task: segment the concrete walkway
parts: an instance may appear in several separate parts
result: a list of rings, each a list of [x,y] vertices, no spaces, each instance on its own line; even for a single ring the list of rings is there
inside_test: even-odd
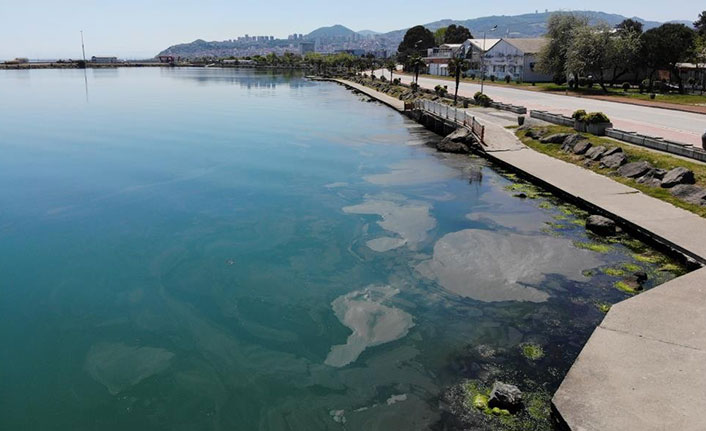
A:
[[[559,419],[572,431],[595,431],[706,430],[706,334],[706,268],[702,268],[614,305],[586,344],[553,398],[552,403]],[[473,109],[473,116],[485,125],[486,154],[490,159],[513,167],[539,182],[556,189],[682,252],[698,262],[706,263],[706,219],[649,196],[584,168],[535,152],[522,144],[513,133],[503,127],[512,123],[513,116],[495,111]],[[342,82],[401,111],[401,102],[373,90],[347,82]]]
[[[399,111],[404,111],[404,102],[400,100],[383,93],[377,91],[368,87],[355,83],[351,81],[340,79],[332,79],[332,81],[339,83],[349,88],[352,88],[373,98]]]

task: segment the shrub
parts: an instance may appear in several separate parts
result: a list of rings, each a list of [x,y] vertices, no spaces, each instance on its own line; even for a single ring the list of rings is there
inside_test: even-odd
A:
[[[388,79],[384,76],[381,76],[380,79],[381,82],[386,82],[387,80]]]
[[[628,92],[630,90],[631,86],[632,85],[628,82],[624,82],[622,85],[622,87],[624,92]]]
[[[578,86],[582,86],[580,87],[586,86],[587,80],[584,78],[579,78],[578,82]]]
[[[522,84],[523,82],[521,78],[517,78],[515,81],[516,84]]]
[[[610,120],[604,113],[600,112],[593,112],[586,115],[585,114],[584,120],[586,123],[591,124],[610,123]]]
[[[474,80],[476,79],[476,75],[475,74],[471,74],[470,77],[470,79]]]
[[[447,88],[446,86],[436,85],[434,89],[434,91],[437,96],[444,97],[447,93]]]
[[[487,95],[480,92],[476,92],[474,96],[474,99],[478,105],[485,107],[489,107],[492,102],[492,99],[488,96]]]
[[[413,82],[410,83],[410,88],[414,91],[418,91],[419,89],[419,85],[417,83]]]
[[[494,82],[496,78],[495,75],[491,75],[490,78],[491,82]]]
[[[586,79],[586,84],[585,82],[586,88],[591,88],[594,86],[594,82],[592,77],[590,77]]]
[[[508,85],[511,81],[512,77],[510,75],[506,75],[505,77],[505,81]]]
[[[574,111],[574,112],[571,117],[572,118],[575,120],[580,121],[585,121],[585,119],[587,115],[586,111],[582,109]]]
[[[401,82],[400,78],[396,78],[391,82],[396,85],[400,85],[401,83]]]

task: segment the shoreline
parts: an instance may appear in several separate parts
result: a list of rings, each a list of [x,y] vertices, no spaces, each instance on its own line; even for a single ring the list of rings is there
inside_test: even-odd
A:
[[[706,419],[682,401],[687,398],[698,405],[706,403],[706,395],[694,381],[706,381],[706,294],[706,219],[582,168],[536,152],[523,144],[521,149],[475,149],[492,162],[517,172],[530,181],[599,214],[607,215],[629,230],[665,246],[701,267],[641,294],[615,304],[594,331],[552,398],[553,415],[561,427],[568,430],[654,430],[669,429],[700,430],[706,428]],[[363,91],[348,80],[331,80],[348,87],[356,89],[404,114],[404,102],[390,104],[390,97],[369,88]],[[502,129],[499,125],[484,121],[486,126]]]

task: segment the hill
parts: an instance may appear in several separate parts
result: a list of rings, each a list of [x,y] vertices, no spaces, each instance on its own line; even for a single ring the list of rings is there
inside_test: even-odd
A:
[[[395,52],[407,29],[402,29],[384,33],[378,33],[371,30],[354,31],[342,25],[338,24],[332,26],[319,28],[304,36],[305,39],[316,41],[318,52],[331,52],[342,49],[361,49],[367,51],[385,50],[389,53]],[[546,33],[548,17],[554,12],[539,12],[535,13],[507,16],[490,16],[464,20],[445,19],[424,24],[431,31],[453,24],[466,26],[474,36],[479,37],[497,24],[497,29],[492,33],[492,37],[539,37]],[[160,53],[188,57],[213,56],[247,56],[267,54],[273,52],[280,55],[286,52],[298,52],[299,43],[280,39],[266,42],[240,41],[229,40],[220,42],[216,41],[208,42],[200,39],[195,41],[170,47]],[[592,24],[603,22],[613,26],[628,18],[621,15],[595,11],[572,11],[574,13],[586,16]],[[643,23],[645,30],[660,26],[660,22],[644,20],[638,17],[631,18]],[[688,21],[675,21],[689,25]]]

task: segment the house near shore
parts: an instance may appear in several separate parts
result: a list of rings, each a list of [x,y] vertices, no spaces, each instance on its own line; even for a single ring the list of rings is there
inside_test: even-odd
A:
[[[92,56],[91,58],[91,62],[94,63],[106,64],[107,63],[118,63],[118,58],[116,57],[102,57]]]
[[[493,77],[498,80],[503,80],[509,76],[512,81],[543,82],[548,82],[552,80],[551,75],[541,73],[536,67],[538,53],[549,41],[545,38],[502,38],[500,39],[469,39],[460,44],[444,44],[428,50],[425,60],[428,66],[428,74],[443,76],[449,76],[448,65],[451,58],[461,56],[468,60],[470,68],[464,72],[464,76],[475,76],[480,77],[485,70],[485,78]]]

